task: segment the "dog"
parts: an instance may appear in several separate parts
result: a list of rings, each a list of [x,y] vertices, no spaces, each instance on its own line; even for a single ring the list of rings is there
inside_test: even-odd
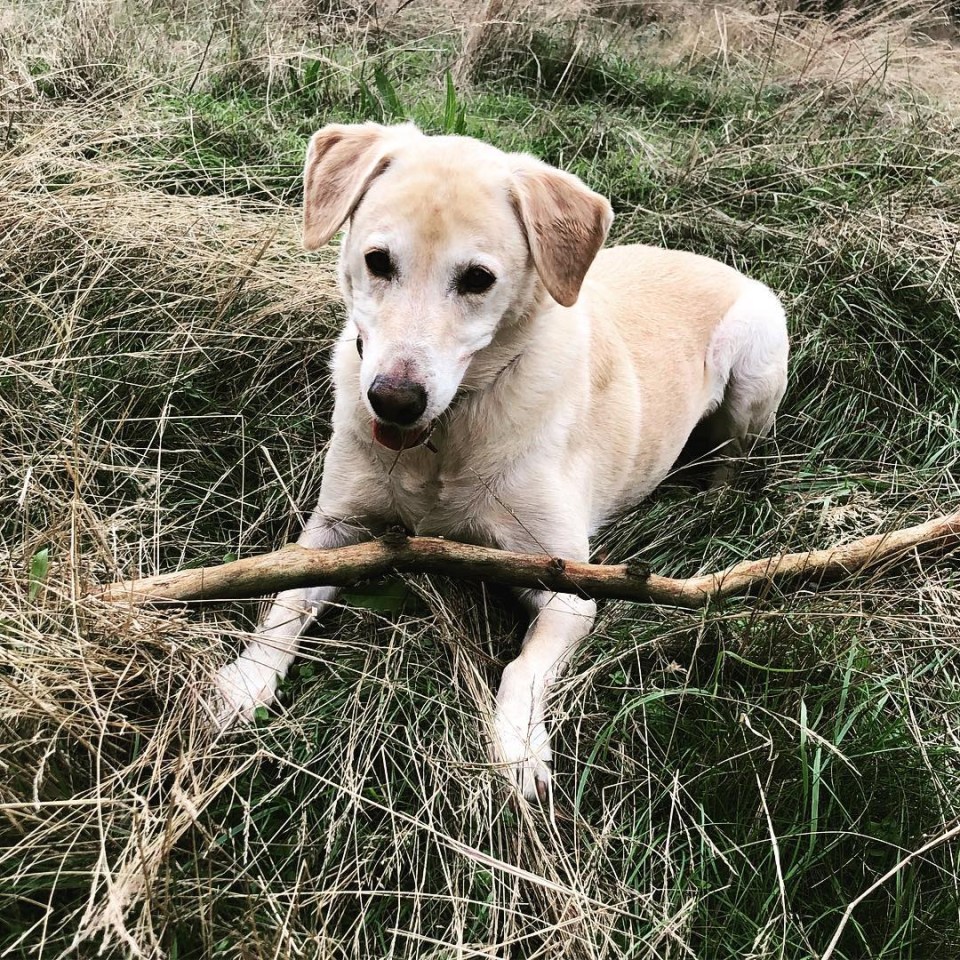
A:
[[[700,255],[637,245],[602,248],[613,219],[611,204],[576,177],[527,155],[506,153],[475,138],[425,135],[412,124],[327,125],[310,140],[304,171],[303,239],[306,250],[318,250],[346,225],[337,274],[348,316],[331,358],[336,400],[318,504],[297,542],[313,549],[357,543],[399,523],[412,532],[586,562],[590,538],[604,521],[647,496],[667,475],[696,426],[725,457],[737,456],[771,428],[787,382],[788,340],[784,310],[773,291],[730,267]],[[551,749],[544,708],[545,695],[595,621],[594,600],[542,590],[518,592],[531,617],[520,653],[503,671],[492,720],[492,756],[529,799],[547,800],[551,789]],[[223,721],[251,717],[258,706],[272,703],[279,682],[296,656],[300,636],[337,592],[323,586],[281,592],[238,658],[216,675]]]

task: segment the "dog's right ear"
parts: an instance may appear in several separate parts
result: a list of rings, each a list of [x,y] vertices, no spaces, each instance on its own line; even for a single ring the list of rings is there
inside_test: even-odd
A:
[[[526,154],[511,154],[514,178],[514,202],[525,232],[534,263],[547,291],[561,306],[570,307],[577,301],[582,283],[589,268],[605,240],[613,219],[613,212],[608,200],[591,190],[577,177],[548,165]]]
[[[326,244],[348,218],[363,196],[372,181],[384,171],[389,163],[389,150],[399,136],[419,133],[411,123],[393,128],[374,123],[357,125],[330,124],[313,135],[308,147],[304,170],[303,243],[306,250],[315,250]]]

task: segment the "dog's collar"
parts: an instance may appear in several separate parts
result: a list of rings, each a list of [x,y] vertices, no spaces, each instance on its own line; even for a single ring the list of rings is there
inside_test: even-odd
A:
[[[429,443],[429,438],[435,428],[436,420],[432,421],[425,427],[416,431],[405,430],[374,418],[372,422],[372,437],[373,441],[386,449],[399,453],[426,444],[431,449],[435,449]]]

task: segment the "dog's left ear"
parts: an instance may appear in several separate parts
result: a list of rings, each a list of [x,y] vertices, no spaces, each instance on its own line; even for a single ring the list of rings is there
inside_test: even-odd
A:
[[[525,155],[514,155],[514,176],[516,206],[527,237],[534,263],[546,289],[559,304],[569,307],[576,302],[586,273],[603,244],[613,220],[613,211],[607,199],[589,189],[580,179]]]
[[[309,143],[304,170],[303,243],[306,250],[315,250],[326,244],[348,218],[370,185],[389,163],[391,149],[403,140],[421,134],[413,124],[406,124],[389,127],[374,123],[352,125],[330,124],[313,135]]]

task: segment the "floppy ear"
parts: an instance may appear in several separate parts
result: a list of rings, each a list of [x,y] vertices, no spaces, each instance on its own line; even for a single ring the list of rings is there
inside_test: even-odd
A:
[[[326,244],[348,218],[370,184],[389,164],[388,151],[400,130],[408,134],[417,130],[413,126],[387,127],[374,123],[358,125],[329,124],[313,135],[308,147],[304,170],[303,243],[306,250],[314,250]]]
[[[584,277],[605,239],[613,219],[613,210],[605,198],[587,188],[580,179],[525,155],[516,155],[514,169],[517,208],[525,231],[535,266],[549,293],[561,305],[571,307],[577,300]]]

